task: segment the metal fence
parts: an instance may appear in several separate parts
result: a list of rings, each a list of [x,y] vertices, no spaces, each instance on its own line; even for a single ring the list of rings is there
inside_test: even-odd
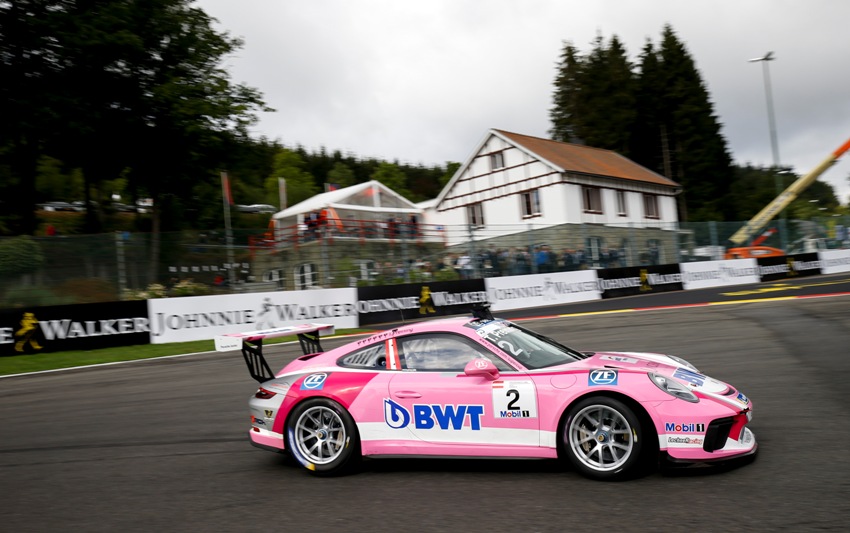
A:
[[[152,234],[123,232],[95,235],[32,237],[41,257],[29,271],[6,274],[0,282],[0,308],[81,303],[174,296],[337,287],[417,281],[528,274],[568,270],[687,262],[722,258],[725,242],[744,222],[681,223],[651,227],[596,225],[489,225],[485,227],[425,225],[391,227],[383,224],[358,225],[346,220],[344,227],[280,228],[276,231],[235,230],[229,239],[222,230],[160,233],[157,244]],[[850,216],[776,221],[777,231],[762,243],[792,253],[850,246],[847,234]]]

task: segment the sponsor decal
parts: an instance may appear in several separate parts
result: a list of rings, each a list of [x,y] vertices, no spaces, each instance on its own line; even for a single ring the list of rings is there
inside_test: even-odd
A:
[[[413,332],[413,328],[403,328],[401,329],[395,329],[387,331],[374,335],[362,340],[357,341],[357,345],[363,345],[370,344],[374,342],[388,339],[395,336],[407,334]]]
[[[749,402],[748,398],[744,394],[739,392],[736,397],[736,400],[746,406]]]
[[[701,446],[704,442],[703,438],[696,437],[676,436],[667,436],[667,444],[685,444]]]
[[[0,356],[54,352],[66,350],[85,350],[148,343],[150,329],[146,310],[148,305],[143,301],[128,301],[56,306],[20,309],[0,310]]]
[[[260,310],[256,315],[256,324],[258,329],[277,327],[278,323],[285,323],[305,321],[310,321],[343,317],[357,316],[356,307],[353,303],[331,303],[306,306],[296,302],[289,303],[275,304],[270,297],[266,297],[260,306]]]
[[[306,376],[302,382],[300,390],[321,390],[328,376],[328,373],[318,373]]]
[[[420,318],[424,316],[437,316],[458,313],[463,306],[465,312],[473,303],[487,302],[487,295],[483,279],[474,280],[438,281],[427,283],[413,283],[375,287],[358,287],[356,309],[360,325],[374,324],[402,319]]]
[[[608,360],[617,362],[634,364],[638,363],[638,359],[622,356],[605,355],[600,357],[601,360]]]
[[[419,313],[422,315],[432,314],[436,312],[434,305],[434,301],[431,295],[430,287],[426,286],[423,286],[420,293],[419,302],[420,304],[419,309]]]
[[[266,418],[272,418],[274,414],[274,411],[270,409],[265,409],[264,412]]]
[[[536,389],[532,381],[518,380],[497,380],[492,383],[492,398],[494,417],[506,419],[523,418],[537,418],[537,400]]]
[[[679,368],[674,372],[673,377],[687,382],[691,387],[699,387],[704,386],[707,376],[694,372],[684,368]]]
[[[35,337],[37,331],[36,327],[39,323],[33,312],[24,312],[20,322],[20,328],[15,333],[15,351],[19,353],[23,353],[27,344],[35,351],[39,351],[43,348],[38,343]]]
[[[603,298],[621,297],[651,292],[683,290],[683,279],[678,265],[654,265],[646,267],[625,267],[605,269],[597,271],[598,279],[598,288]]]
[[[153,318],[154,336],[161,336],[167,334],[167,332],[187,329],[245,325],[254,323],[254,311],[250,308],[241,310],[215,311],[200,313],[185,313],[177,314],[155,313]]]
[[[546,274],[531,274],[514,276],[494,277],[485,278],[487,293],[493,311],[499,311],[511,309],[518,309],[542,305],[593,300],[600,298],[597,282],[596,271],[592,270],[582,271],[562,272]]]
[[[484,413],[484,406],[480,405],[450,404],[443,405],[437,404],[413,404],[412,409],[412,414],[403,406],[390,399],[384,399],[384,411],[386,424],[392,429],[403,429],[413,423],[415,429],[423,429],[460,430],[467,426],[472,430],[477,431],[481,429],[481,419]]]
[[[588,375],[588,386],[611,385],[618,385],[618,371],[611,369],[598,369],[591,371]]]
[[[216,336],[214,340],[216,351],[228,351],[240,349],[242,345],[242,340],[238,338],[234,337],[226,336]]]
[[[669,432],[684,433],[701,433],[705,432],[705,425],[701,423],[665,423],[665,431]]]

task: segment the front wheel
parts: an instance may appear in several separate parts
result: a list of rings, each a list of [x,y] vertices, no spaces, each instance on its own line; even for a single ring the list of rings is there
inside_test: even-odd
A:
[[[640,459],[644,434],[639,419],[630,408],[620,401],[613,398],[600,396],[585,398],[570,408],[562,433],[562,448],[578,471],[586,476],[597,479],[614,479],[628,476],[636,470]]]
[[[324,398],[314,398],[299,404],[293,411],[287,424],[286,446],[292,455],[300,464],[313,473],[329,475],[341,473],[356,464],[360,458],[359,439],[356,426],[350,414],[338,403]]]

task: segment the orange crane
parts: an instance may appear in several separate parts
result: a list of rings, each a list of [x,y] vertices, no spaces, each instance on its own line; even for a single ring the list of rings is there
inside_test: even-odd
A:
[[[731,237],[729,241],[735,245],[742,246],[758,232],[795,199],[823,173],[831,166],[846,152],[850,149],[850,138],[845,143],[807,174],[797,179]]]

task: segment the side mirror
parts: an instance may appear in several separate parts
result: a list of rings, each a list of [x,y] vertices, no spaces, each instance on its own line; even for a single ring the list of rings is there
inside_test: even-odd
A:
[[[476,358],[469,362],[464,369],[464,373],[468,376],[479,376],[491,380],[496,380],[499,376],[499,370],[491,361],[485,358]]]

